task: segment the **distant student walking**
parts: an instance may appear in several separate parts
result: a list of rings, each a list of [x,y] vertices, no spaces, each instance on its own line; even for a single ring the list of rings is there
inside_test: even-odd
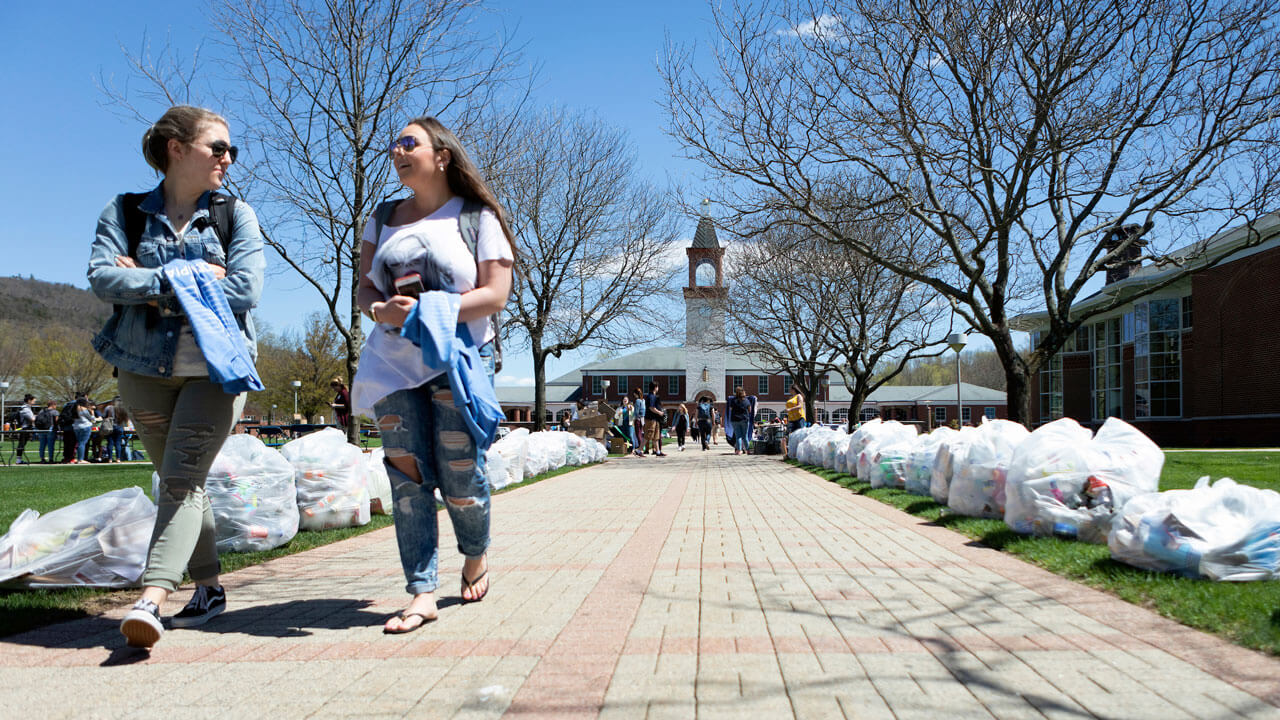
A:
[[[260,387],[253,364],[257,351],[251,312],[258,302],[264,278],[263,242],[255,214],[248,204],[215,194],[237,156],[226,120],[207,109],[175,105],[143,134],[143,157],[164,179],[146,194],[116,196],[100,215],[88,271],[91,288],[100,299],[115,305],[115,311],[92,343],[97,351],[118,370],[118,389],[159,478],[158,510],[142,580],[143,594],[124,618],[120,628],[130,646],[151,648],[165,632],[160,609],[188,571],[197,586],[191,600],[171,621],[172,628],[201,625],[225,609],[212,509],[205,491],[205,477],[243,405],[242,388]]]

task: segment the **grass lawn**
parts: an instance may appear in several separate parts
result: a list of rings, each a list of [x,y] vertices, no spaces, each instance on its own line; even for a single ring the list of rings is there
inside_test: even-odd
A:
[[[798,466],[856,492],[970,537],[1060,575],[1109,592],[1125,600],[1146,607],[1186,625],[1218,635],[1234,643],[1280,656],[1280,581],[1233,583],[1189,579],[1169,574],[1148,572],[1111,560],[1108,547],[1057,538],[1028,537],[1014,533],[1002,521],[958,516],[926,496],[910,495],[899,489],[874,489],[854,477],[816,466]],[[1257,487],[1280,491],[1280,453],[1226,452],[1167,453],[1160,486],[1161,490],[1193,487],[1198,478],[1207,474],[1214,482],[1223,476]]]
[[[150,492],[152,468],[149,463],[113,465],[39,466],[0,469],[0,530],[6,531],[13,520],[27,507],[43,513],[110,491],[136,485]],[[136,599],[137,589],[70,588],[66,589],[0,590],[0,637],[53,623],[94,615]],[[223,553],[220,558],[224,572],[230,572],[393,525],[391,516],[373,515],[369,524],[362,527],[300,532],[286,545],[271,550],[245,553]],[[566,466],[525,480],[494,493],[499,494],[587,466]]]

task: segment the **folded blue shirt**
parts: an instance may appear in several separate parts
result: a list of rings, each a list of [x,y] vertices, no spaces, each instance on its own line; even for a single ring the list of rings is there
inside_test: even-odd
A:
[[[206,262],[176,259],[168,262],[162,267],[164,276],[171,286],[191,325],[196,342],[205,358],[211,381],[220,384],[228,394],[263,390],[263,386],[245,341],[217,278]]]
[[[456,407],[460,410],[469,431],[478,446],[487,448],[495,439],[499,423],[505,418],[493,386],[467,325],[457,321],[461,298],[459,294],[440,291],[422,293],[403,324],[401,335],[421,348],[424,364],[434,370],[444,370],[447,374]]]

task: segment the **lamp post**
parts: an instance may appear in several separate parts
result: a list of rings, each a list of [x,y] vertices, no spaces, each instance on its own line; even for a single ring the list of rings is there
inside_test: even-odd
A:
[[[948,336],[946,340],[947,344],[956,354],[956,374],[957,396],[957,427],[963,426],[961,389],[960,360],[960,352],[965,347],[967,340],[966,336],[962,333],[955,333]]]
[[[274,412],[277,407],[276,403],[271,405],[271,411],[269,414],[269,420],[268,425],[274,425]]]
[[[607,403],[609,399],[608,396],[608,391],[611,385],[611,380],[607,379],[602,380],[603,394],[603,400]]]
[[[8,381],[0,381],[0,423],[3,422],[5,403],[5,397],[10,384]],[[1,431],[4,425],[0,424],[0,429]]]
[[[290,381],[294,391],[294,404],[293,415],[296,422],[298,413],[298,393],[302,383],[298,380]]]

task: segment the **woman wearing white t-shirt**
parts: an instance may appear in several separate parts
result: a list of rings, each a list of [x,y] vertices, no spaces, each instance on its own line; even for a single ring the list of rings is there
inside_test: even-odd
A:
[[[373,415],[378,423],[392,486],[396,533],[411,604],[385,624],[385,633],[407,633],[436,618],[438,530],[434,490],[440,488],[463,556],[461,597],[464,603],[481,600],[489,589],[485,551],[489,543],[489,493],[484,471],[485,448],[477,445],[454,402],[447,375],[424,365],[422,350],[400,335],[400,329],[417,300],[411,285],[422,292],[438,290],[460,294],[459,323],[466,323],[477,346],[490,344],[496,333],[489,318],[505,306],[512,284],[514,242],[497,201],[453,133],[431,117],[412,120],[389,146],[389,157],[402,184],[414,194],[394,206],[378,233],[373,217],[364,227],[359,305],[377,324],[366,341],[351,392],[355,412]],[[459,228],[465,200],[481,205],[474,254]],[[397,289],[385,293],[378,286]]]

